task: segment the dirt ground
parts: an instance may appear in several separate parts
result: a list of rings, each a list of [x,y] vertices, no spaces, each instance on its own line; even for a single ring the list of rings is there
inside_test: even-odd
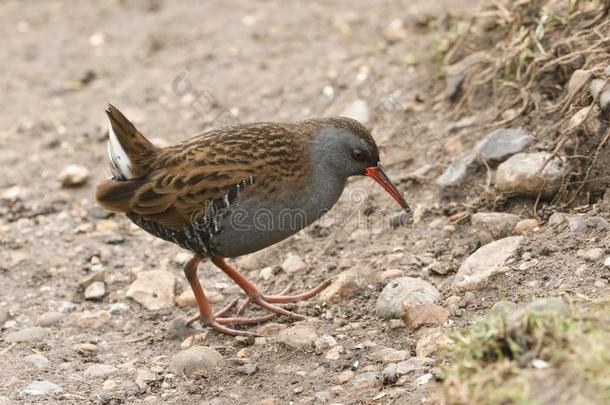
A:
[[[416,343],[425,330],[412,331],[375,316],[377,297],[389,280],[372,283],[355,295],[334,304],[315,299],[291,307],[307,316],[319,335],[332,335],[345,350],[334,360],[311,348],[294,349],[270,339],[255,343],[192,327],[200,343],[221,352],[226,363],[198,380],[170,373],[169,362],[188,336],[171,325],[176,319],[195,315],[195,309],[175,306],[153,312],[125,296],[138,271],[162,268],[176,274],[176,296],[189,288],[176,261],[179,247],[152,238],[121,216],[108,215],[94,205],[95,184],[106,176],[106,125],[103,111],[109,101],[118,107],[155,143],[170,144],[202,131],[234,122],[287,121],[340,113],[356,99],[365,100],[369,111],[368,124],[379,143],[389,176],[397,180],[416,213],[415,223],[393,229],[387,222],[398,211],[394,201],[367,179],[353,180],[328,219],[253,257],[233,261],[265,291],[280,291],[292,282],[291,291],[301,291],[357,265],[391,276],[416,276],[428,281],[441,291],[440,306],[446,306],[455,270],[480,245],[468,221],[450,225],[447,218],[459,211],[455,200],[432,182],[456,154],[450,147],[448,104],[438,101],[445,87],[435,63],[438,42],[449,28],[442,21],[468,18],[479,8],[470,1],[244,1],[102,1],[0,2],[2,97],[0,116],[0,190],[4,194],[0,207],[0,403],[170,403],[174,404],[319,403],[424,403],[437,383],[410,379],[399,384],[384,384],[379,375],[385,366],[374,354],[381,346],[415,353]],[[514,264],[516,270],[501,274],[449,316],[450,327],[467,326],[501,299],[519,303],[550,295],[596,298],[608,295],[608,271],[600,261],[587,262],[577,251],[597,247],[609,254],[610,240],[603,229],[590,229],[577,233],[562,225],[544,225],[527,237]],[[207,262],[198,272],[206,291],[218,293],[218,308],[241,295],[225,276]],[[10,343],[7,334],[38,325],[42,314],[63,313],[65,318],[44,328],[49,335],[40,342]],[[85,300],[80,284],[97,268],[104,267],[106,292],[102,300]],[[68,164],[84,165],[91,173],[82,187],[62,188],[57,176]],[[61,392],[36,397],[23,391],[34,380],[46,380],[61,386]],[[307,263],[307,269],[294,275],[277,269],[288,253],[295,253]],[[347,370],[378,373],[366,385],[338,379]],[[525,218],[532,217],[531,202],[507,204],[508,210]],[[84,373],[93,363],[115,367],[113,374],[99,377]],[[606,202],[580,211],[610,219]],[[49,361],[38,369],[24,359],[37,352]],[[258,370],[249,376],[238,369],[245,363],[255,363]],[[394,39],[388,29],[397,18],[404,22]],[[433,261],[447,270],[443,276],[426,270]],[[265,266],[274,266],[275,276],[267,280],[259,274]],[[146,372],[155,376],[138,385],[137,376]],[[415,181],[408,175],[418,170],[424,174]]]

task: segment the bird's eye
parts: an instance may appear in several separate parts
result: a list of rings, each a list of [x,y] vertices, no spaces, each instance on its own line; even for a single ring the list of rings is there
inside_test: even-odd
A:
[[[365,155],[363,151],[359,149],[354,149],[352,152],[353,158],[360,161],[365,159]]]

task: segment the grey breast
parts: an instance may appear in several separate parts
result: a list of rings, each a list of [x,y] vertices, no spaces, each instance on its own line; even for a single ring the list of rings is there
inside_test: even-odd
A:
[[[345,179],[340,178],[314,175],[306,186],[293,193],[286,192],[277,199],[268,200],[261,196],[244,196],[231,205],[230,213],[222,221],[222,231],[212,237],[210,244],[210,251],[222,257],[235,257],[254,252],[272,245],[294,234],[314,222],[327,212],[336,202],[340,196],[345,186]]]

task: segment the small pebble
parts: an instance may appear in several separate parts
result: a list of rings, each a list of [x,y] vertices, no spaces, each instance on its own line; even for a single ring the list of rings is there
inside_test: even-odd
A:
[[[102,389],[105,391],[110,391],[114,390],[117,386],[117,382],[111,379],[106,379],[102,385]]]
[[[117,368],[111,365],[105,364],[93,364],[87,368],[84,372],[84,376],[91,378],[105,378],[114,374],[119,371]]]
[[[600,248],[590,248],[592,249],[580,250],[577,252],[577,256],[584,259],[588,261],[597,261],[601,259],[603,255],[603,250]]]
[[[49,360],[44,356],[38,353],[34,353],[25,357],[25,362],[30,364],[39,370],[43,370],[47,368],[49,364]]]
[[[349,381],[353,378],[355,374],[354,371],[350,370],[346,370],[341,372],[337,375],[337,379],[340,384],[343,384]]]
[[[117,302],[119,303],[115,303],[110,306],[109,310],[111,314],[116,315],[124,312],[128,310],[129,306],[125,303],[121,302]]]
[[[22,392],[27,395],[40,396],[48,395],[61,393],[63,390],[60,386],[51,382],[47,380],[40,381],[34,381],[24,388]]]
[[[190,378],[200,378],[204,376],[206,372],[220,365],[223,359],[222,355],[212,348],[205,346],[191,346],[190,348],[181,351],[172,356],[170,363],[170,370],[180,375],[182,373]]]
[[[17,331],[6,334],[5,340],[12,343],[27,343],[40,342],[44,340],[48,337],[48,332],[44,328],[40,327],[30,327]]]
[[[305,270],[307,266],[305,262],[297,255],[293,253],[289,253],[284,261],[281,265],[281,267],[285,272],[290,273],[296,273]]]
[[[85,167],[81,165],[75,164],[71,164],[66,166],[59,175],[58,179],[63,187],[77,187],[83,185],[88,180],[89,176],[89,170]]]
[[[54,325],[60,323],[64,322],[67,318],[65,314],[61,312],[50,311],[42,314],[38,319],[37,323],[39,326],[46,327]]]
[[[248,375],[252,375],[257,372],[258,368],[257,365],[250,363],[246,363],[238,368],[238,371],[243,374]]]
[[[297,325],[279,331],[277,338],[278,342],[282,343],[288,346],[295,348],[302,348],[313,344],[313,343],[318,336],[316,331],[313,327],[305,325]]]
[[[72,346],[72,350],[73,350],[79,354],[85,356],[91,356],[96,354],[99,352],[99,348],[97,345],[90,343],[79,343],[81,344],[76,344]]]
[[[105,290],[105,286],[104,282],[97,281],[92,283],[85,289],[84,294],[85,299],[90,300],[99,300],[103,298],[106,292]]]

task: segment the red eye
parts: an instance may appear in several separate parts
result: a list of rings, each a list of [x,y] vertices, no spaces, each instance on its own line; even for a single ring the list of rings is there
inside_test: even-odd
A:
[[[353,158],[360,161],[365,159],[365,155],[361,150],[357,149],[356,149],[352,151]]]

